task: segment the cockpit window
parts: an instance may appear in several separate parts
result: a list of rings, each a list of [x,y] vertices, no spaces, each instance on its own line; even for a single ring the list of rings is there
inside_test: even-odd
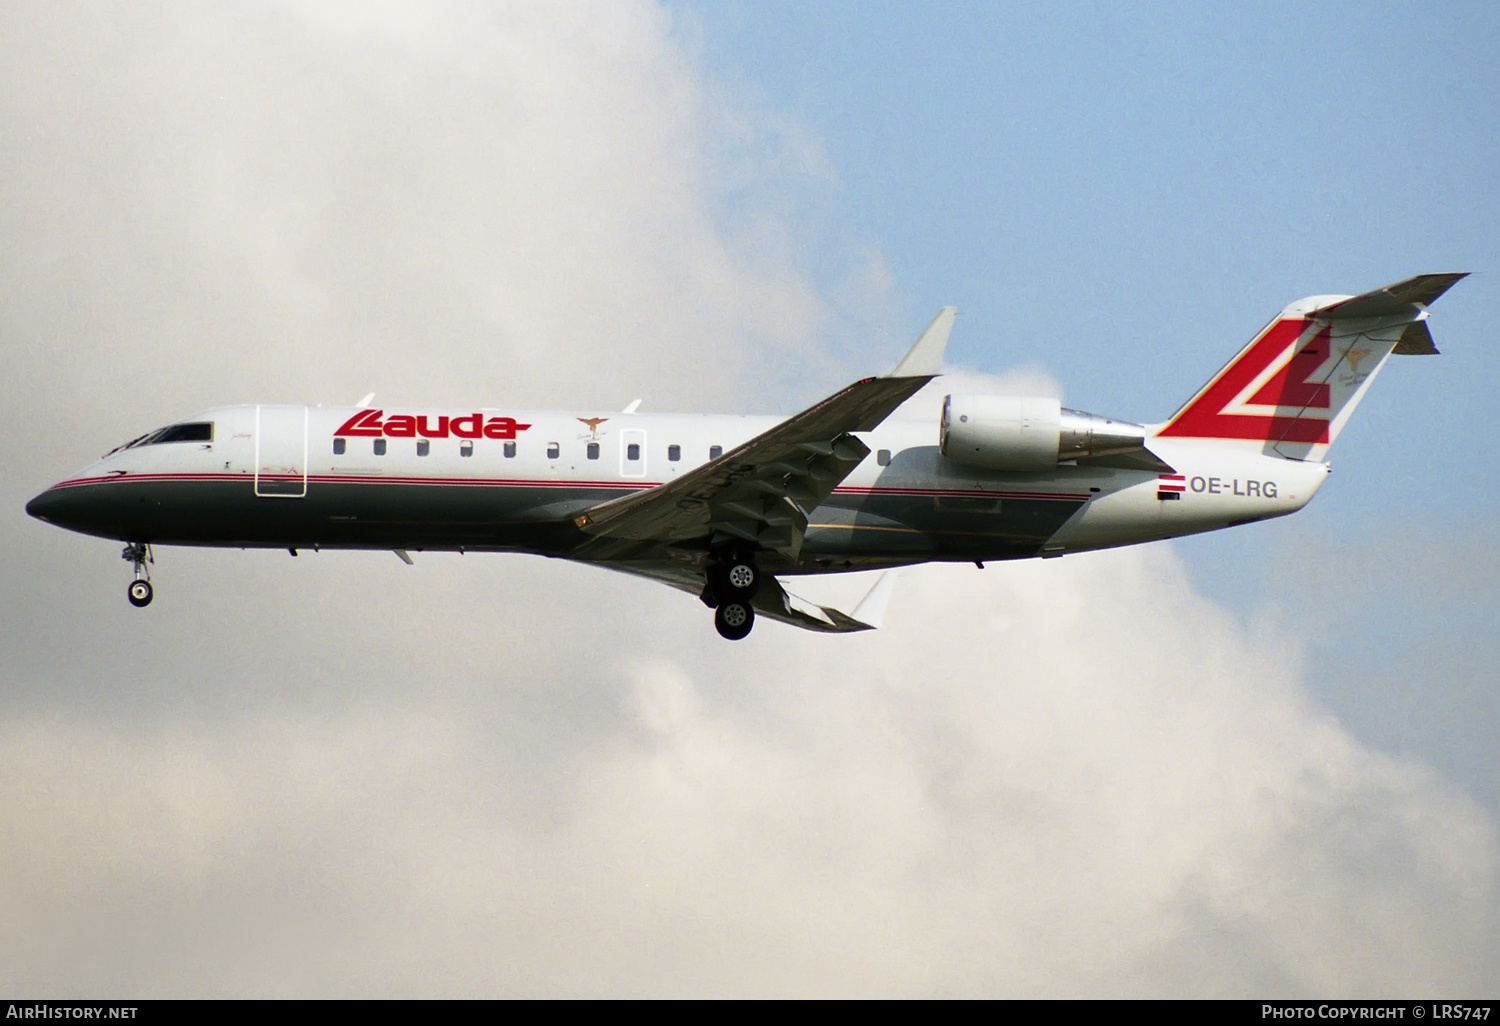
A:
[[[106,457],[121,451],[135,447],[145,442],[148,435],[142,435],[126,443],[116,447],[105,454]]]
[[[213,438],[213,424],[209,422],[198,422],[172,425],[158,430],[130,444],[126,448],[175,442],[211,442]]]
[[[173,425],[160,431],[148,444],[155,444],[173,442],[211,442],[213,438],[213,424],[209,422],[199,422]]]
[[[213,422],[195,422],[171,425],[139,437],[111,451],[108,455],[124,450],[150,445],[174,442],[213,442]]]

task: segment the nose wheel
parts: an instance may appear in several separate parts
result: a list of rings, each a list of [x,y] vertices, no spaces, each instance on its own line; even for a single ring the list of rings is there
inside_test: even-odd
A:
[[[121,557],[133,564],[135,578],[128,587],[127,594],[129,602],[138,609],[151,604],[154,594],[150,579],[150,566],[155,562],[148,544],[136,542],[126,545]]]

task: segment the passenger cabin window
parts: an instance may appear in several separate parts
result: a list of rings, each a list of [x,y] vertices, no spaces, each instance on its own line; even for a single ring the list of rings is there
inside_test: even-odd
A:
[[[710,460],[716,460],[722,455],[723,449],[721,445],[712,445],[709,450],[709,456]]]
[[[672,462],[676,462],[680,460],[681,454],[681,445],[673,444],[668,446],[667,453],[668,460]]]
[[[333,440],[333,453],[336,455],[343,455],[346,451],[346,439],[342,437],[338,437]]]
[[[641,448],[639,444],[633,443],[627,446],[626,457],[628,461],[639,461],[641,457]]]
[[[377,456],[382,456],[386,454],[387,442],[385,438],[379,438],[374,440],[373,445],[373,453]]]
[[[417,442],[417,455],[420,457],[427,457],[430,453],[430,440],[423,439]]]
[[[886,449],[880,449],[877,453],[877,464],[882,467],[887,466],[891,463],[892,455],[890,450]]]
[[[589,442],[586,448],[586,455],[589,460],[595,460],[599,459],[600,453],[600,445],[596,442]]]
[[[505,458],[514,458],[517,453],[517,443],[513,441],[506,441],[504,445],[503,451]]]
[[[460,446],[460,453],[461,457],[472,457],[473,453],[473,442],[470,440],[464,440]]]
[[[549,442],[547,448],[547,459],[558,459],[560,455],[560,444],[556,442]]]

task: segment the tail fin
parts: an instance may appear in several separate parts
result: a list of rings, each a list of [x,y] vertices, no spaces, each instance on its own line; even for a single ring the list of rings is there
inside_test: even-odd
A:
[[[1237,442],[1291,459],[1321,461],[1390,354],[1436,354],[1426,323],[1427,307],[1466,273],[1420,275],[1388,287],[1355,297],[1313,296],[1289,305],[1204,387],[1155,433],[1158,437],[1203,438]]]

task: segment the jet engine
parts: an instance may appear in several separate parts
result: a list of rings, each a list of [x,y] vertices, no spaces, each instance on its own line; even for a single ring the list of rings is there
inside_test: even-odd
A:
[[[1053,398],[980,395],[950,395],[945,398],[941,420],[940,451],[947,458],[968,466],[1005,471],[1046,471],[1061,462],[1083,457],[1135,453],[1144,449],[1145,427],[1061,407],[1059,400]]]

